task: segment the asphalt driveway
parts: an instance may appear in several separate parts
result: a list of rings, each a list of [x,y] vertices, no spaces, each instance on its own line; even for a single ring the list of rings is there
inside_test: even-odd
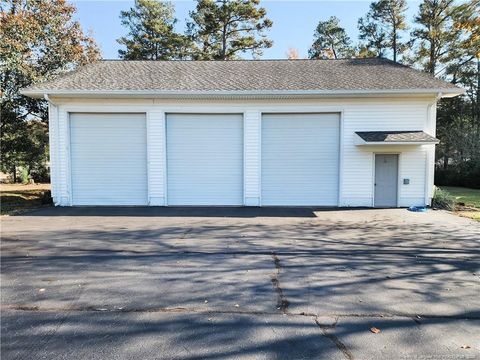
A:
[[[48,208],[18,216],[2,217],[1,304],[1,359],[401,359],[480,359],[480,224],[442,212],[412,213],[403,209],[316,211],[312,209],[182,208]],[[370,332],[372,327],[379,329],[379,333]]]

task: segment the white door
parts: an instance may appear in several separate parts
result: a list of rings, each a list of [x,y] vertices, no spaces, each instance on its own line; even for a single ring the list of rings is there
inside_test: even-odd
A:
[[[168,114],[166,122],[167,126],[167,199],[168,205],[243,205],[243,115],[239,114]]]
[[[146,122],[144,114],[101,114],[71,113],[70,118],[71,167],[72,199],[73,205],[147,205],[147,170],[146,147]]]
[[[262,116],[261,173],[261,199],[262,205],[315,206],[336,206],[338,202],[339,160],[339,130],[340,118],[339,114],[266,114]]]
[[[375,199],[375,207],[397,207],[398,176],[398,154],[376,154],[375,157]]]

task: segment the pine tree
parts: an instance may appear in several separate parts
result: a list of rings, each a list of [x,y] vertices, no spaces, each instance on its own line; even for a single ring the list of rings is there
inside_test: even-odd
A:
[[[378,24],[372,20],[368,13],[365,18],[360,18],[358,22],[359,35],[359,39],[364,41],[359,44],[358,57],[384,57],[387,48],[386,39],[386,33],[380,30]]]
[[[416,27],[411,34],[415,47],[413,61],[420,64],[422,69],[434,75],[438,74],[438,66],[441,64],[446,64],[451,60],[454,53],[452,49],[459,41],[460,30],[454,28],[453,23],[453,16],[455,9],[455,0],[424,0],[419,7],[419,13],[415,18]]]
[[[320,21],[314,34],[314,42],[308,52],[310,59],[331,59],[348,58],[352,56],[354,51],[351,45],[351,40],[347,35],[345,29],[339,25],[339,19],[333,16],[326,21]]]
[[[127,50],[119,49],[119,55],[122,59],[131,60],[156,60],[179,59],[186,57],[188,54],[190,46],[190,41],[186,36],[179,34],[174,31],[174,27],[177,21],[174,15],[174,9],[171,3],[154,0],[136,0],[135,6],[126,11],[122,11],[120,16],[122,25],[126,26],[129,30],[128,35],[117,39],[118,43],[125,46]]]
[[[404,51],[406,43],[401,42],[401,32],[407,29],[407,25],[405,19],[405,12],[407,8],[405,0],[380,0],[375,2],[371,3],[369,11],[365,18],[360,18],[358,24],[359,34],[359,38],[366,42],[365,47],[371,50],[379,56],[383,56],[386,49],[391,49],[393,61],[397,61],[399,55]]]
[[[239,58],[241,54],[251,53],[254,58],[262,55],[263,49],[270,48],[273,42],[267,38],[265,33],[272,25],[272,21],[266,17],[266,9],[259,6],[260,0],[198,0],[196,9],[190,13],[191,20],[187,25],[189,35],[195,43],[193,54],[194,59],[211,60],[227,60]]]

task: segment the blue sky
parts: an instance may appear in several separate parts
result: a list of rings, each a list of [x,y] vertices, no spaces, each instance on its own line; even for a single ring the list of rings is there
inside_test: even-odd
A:
[[[359,0],[351,1],[346,0],[328,1],[300,1],[262,0],[261,5],[267,9],[267,15],[273,22],[273,26],[268,33],[274,44],[272,48],[266,50],[261,58],[268,59],[286,58],[285,52],[291,47],[297,48],[301,57],[305,57],[313,39],[313,33],[319,20],[325,20],[333,15],[337,16],[352,40],[357,41],[357,20],[368,11],[370,1]],[[78,0],[73,2],[77,8],[76,18],[80,21],[84,30],[92,29],[94,37],[101,48],[103,57],[107,59],[118,58],[119,45],[116,39],[126,34],[126,30],[120,23],[119,15],[121,10],[125,10],[133,6],[134,1],[102,0],[104,1]],[[195,7],[195,1],[180,0],[172,2],[175,7],[178,20],[178,30],[182,32],[185,28],[185,20],[188,16],[188,12]],[[421,1],[408,1],[409,7],[407,14],[410,23]]]

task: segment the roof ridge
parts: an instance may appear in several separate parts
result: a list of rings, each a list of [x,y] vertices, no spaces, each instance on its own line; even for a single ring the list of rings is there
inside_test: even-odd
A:
[[[298,61],[317,62],[354,61],[369,61],[373,60],[380,61],[386,61],[394,63],[399,64],[390,59],[375,57],[370,57],[366,58],[354,58],[332,59],[242,59],[220,60],[213,60],[207,59],[203,60],[183,59],[173,59],[165,60],[145,59],[138,60],[122,59],[100,59],[95,62],[194,62],[198,63],[203,62],[216,62],[220,63],[239,62],[294,62]]]

